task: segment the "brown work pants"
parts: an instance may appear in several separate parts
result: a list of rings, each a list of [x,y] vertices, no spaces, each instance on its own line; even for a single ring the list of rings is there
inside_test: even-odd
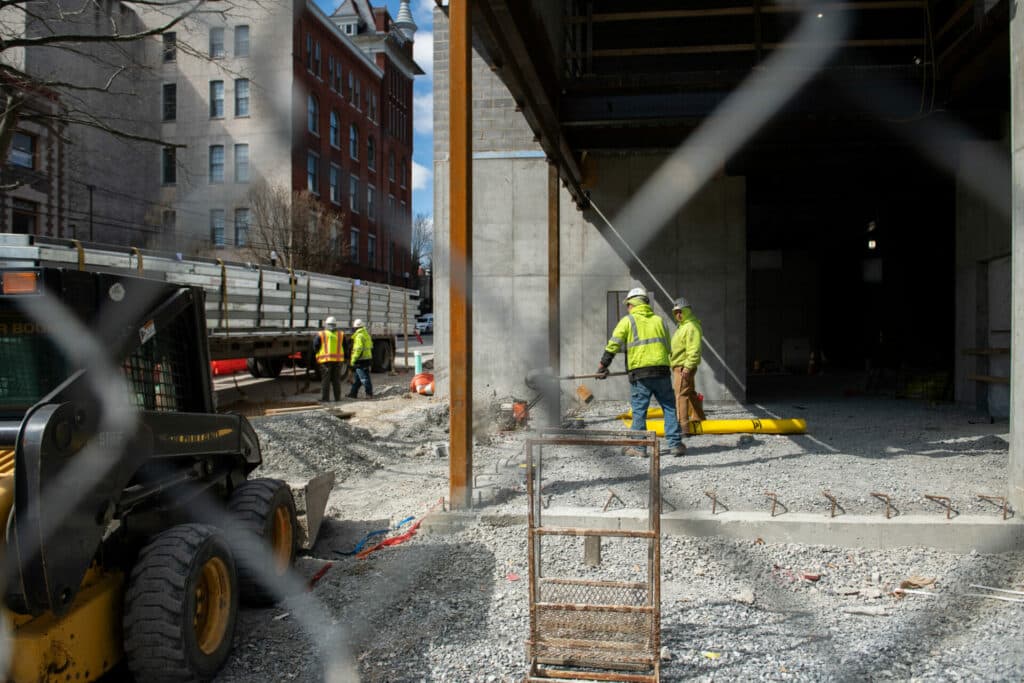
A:
[[[706,420],[701,402],[695,390],[695,382],[696,368],[684,374],[682,366],[672,367],[672,381],[675,394],[677,415],[683,435],[691,434],[688,426],[689,422]]]

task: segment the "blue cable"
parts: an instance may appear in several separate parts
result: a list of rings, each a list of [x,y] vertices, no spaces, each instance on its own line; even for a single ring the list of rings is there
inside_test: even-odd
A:
[[[369,532],[360,540],[353,550],[349,552],[335,551],[335,555],[346,556],[357,555],[364,547],[369,540],[373,537],[389,533],[392,529],[382,529]],[[410,516],[397,523],[393,530],[397,530],[406,524],[414,520],[416,516]]]

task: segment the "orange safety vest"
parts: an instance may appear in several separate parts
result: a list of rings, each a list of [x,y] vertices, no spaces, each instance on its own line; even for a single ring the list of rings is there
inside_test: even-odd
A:
[[[331,362],[344,362],[344,357],[342,346],[344,334],[337,331],[323,330],[319,332],[320,346],[316,356],[316,361],[320,364]]]

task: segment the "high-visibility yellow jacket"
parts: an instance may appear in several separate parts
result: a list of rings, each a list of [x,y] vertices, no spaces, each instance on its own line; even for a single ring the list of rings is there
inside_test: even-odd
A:
[[[670,359],[670,341],[663,319],[654,313],[650,305],[639,300],[631,300],[633,307],[630,313],[623,317],[616,326],[605,348],[605,360],[619,352],[625,350],[627,357],[627,370],[631,371],[641,368],[664,366],[668,368]]]
[[[671,366],[695,369],[701,362],[702,334],[702,326],[700,320],[695,316],[690,308],[686,307],[682,311],[682,319],[671,339]]]
[[[316,357],[317,363],[321,364],[331,362],[344,362],[344,354],[342,346],[344,333],[334,330],[321,330],[319,333],[319,342]]]
[[[354,332],[352,337],[353,341],[351,359],[353,365],[360,361],[367,361],[372,359],[372,350],[373,344],[372,339],[365,328],[361,327]]]

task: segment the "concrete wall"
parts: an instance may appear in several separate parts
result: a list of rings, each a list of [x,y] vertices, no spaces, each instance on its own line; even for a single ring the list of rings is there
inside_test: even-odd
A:
[[[1010,254],[1010,224],[988,202],[972,193],[963,178],[977,177],[993,150],[991,142],[963,143],[961,149],[956,198],[956,274],[955,397],[958,402],[974,405],[998,417],[1009,416],[1009,397],[1006,385],[992,385],[967,379],[969,375],[987,375],[1008,376],[1009,356],[964,355],[964,349],[1009,346],[1009,334],[999,331],[1009,328],[1010,287],[997,285],[1000,275],[1000,261]],[[1009,178],[1001,180],[1010,193]]]
[[[489,399],[532,396],[522,380],[530,369],[547,366],[547,163],[502,83],[478,56],[473,61],[473,266],[474,392],[479,410]],[[719,176],[669,222],[653,243],[637,251],[672,297],[682,294],[694,301],[696,314],[703,320],[707,344],[697,386],[709,400],[745,400],[746,298],[745,179]],[[655,293],[658,289],[593,211],[579,212],[564,189],[561,198],[561,354],[563,372],[592,373],[608,339],[608,292],[625,292],[639,282]],[[435,376],[439,393],[447,393],[449,280],[448,169],[447,26],[442,13],[434,12],[435,77]],[[663,152],[591,156],[597,179],[591,191],[595,205],[612,218],[667,156]],[[624,378],[600,384],[602,396],[627,398],[628,392]],[[668,319],[669,300],[658,291],[654,308]],[[626,239],[630,239],[629,226],[616,226]],[[621,358],[612,369],[623,369]]]

